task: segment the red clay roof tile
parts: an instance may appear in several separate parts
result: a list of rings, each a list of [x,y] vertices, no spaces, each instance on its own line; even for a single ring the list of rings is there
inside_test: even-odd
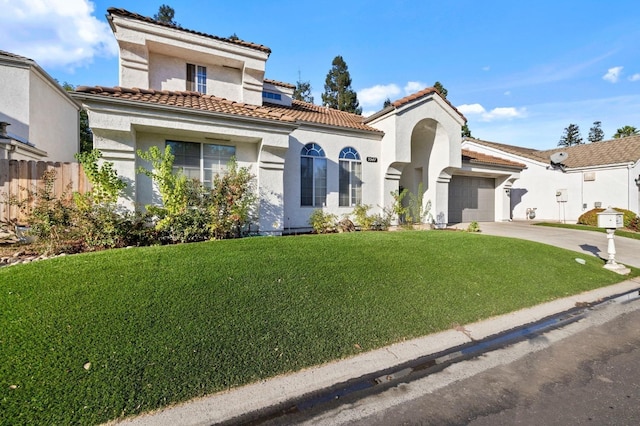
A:
[[[110,87],[90,87],[82,86],[77,88],[75,92],[101,96],[113,99],[120,99],[144,103],[166,105],[199,110],[287,122],[305,122],[354,129],[381,134],[384,132],[364,124],[362,116],[320,106],[300,101],[293,100],[291,107],[266,103],[261,106],[242,103],[210,95],[203,95],[197,92],[185,91],[175,91],[143,90],[136,88]]]

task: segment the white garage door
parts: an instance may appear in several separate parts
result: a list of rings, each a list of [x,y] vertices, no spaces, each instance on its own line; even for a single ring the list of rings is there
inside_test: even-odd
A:
[[[491,178],[474,177],[466,176],[453,176],[449,184],[449,213],[448,217],[450,223],[456,223],[476,221],[481,222],[490,222],[495,221],[495,180]]]

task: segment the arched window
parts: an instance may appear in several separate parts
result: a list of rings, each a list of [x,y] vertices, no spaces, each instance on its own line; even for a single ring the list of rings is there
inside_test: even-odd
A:
[[[301,167],[300,171],[301,181],[301,206],[309,206],[322,207],[326,205],[327,182],[327,162],[324,151],[317,143],[309,143],[302,148],[300,161]]]
[[[362,167],[359,153],[353,147],[346,147],[340,152],[339,159],[339,206],[354,206],[362,203]]]

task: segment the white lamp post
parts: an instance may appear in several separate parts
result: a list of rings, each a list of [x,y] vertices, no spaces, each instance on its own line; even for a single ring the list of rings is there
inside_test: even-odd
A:
[[[623,227],[623,214],[610,207],[603,212],[597,213],[598,227],[606,229],[608,243],[607,250],[609,257],[604,267],[620,274],[626,275],[631,271],[623,265],[616,263],[615,258],[616,251],[615,249],[614,234],[616,229]]]

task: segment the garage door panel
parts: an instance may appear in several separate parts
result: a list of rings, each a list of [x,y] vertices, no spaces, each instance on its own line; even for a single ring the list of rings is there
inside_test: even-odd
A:
[[[449,184],[449,220],[451,223],[476,221],[481,222],[495,221],[495,180],[491,178],[486,178],[466,176],[453,176]]]

